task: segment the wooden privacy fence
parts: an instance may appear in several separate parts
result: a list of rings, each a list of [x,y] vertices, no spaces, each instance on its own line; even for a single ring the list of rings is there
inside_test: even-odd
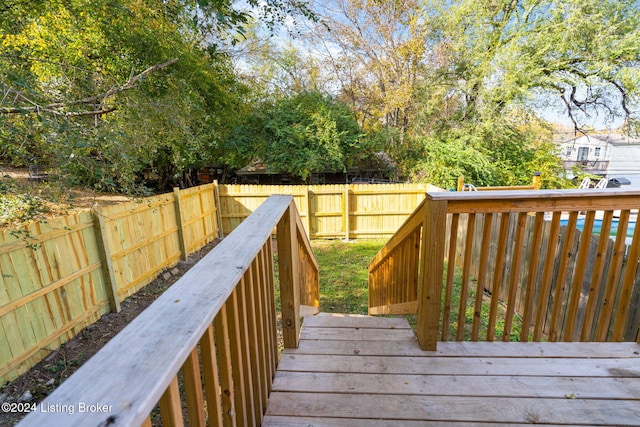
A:
[[[636,340],[640,323],[638,264],[640,256],[640,232],[635,226],[635,213],[640,206],[640,192],[612,190],[598,191],[560,191],[519,192],[508,191],[453,193],[430,193],[423,203],[382,250],[370,265],[370,311],[388,313],[413,311],[418,313],[418,337],[423,349],[435,350],[437,339],[463,338],[492,340],[607,341]],[[456,265],[463,270],[456,280]],[[472,274],[478,279],[474,284],[470,279]],[[594,226],[600,229],[594,236]]]
[[[423,184],[297,186],[274,186],[218,185],[213,183],[201,186],[96,209],[0,232],[0,384],[11,380],[35,364],[109,310],[119,311],[120,302],[153,280],[160,273],[222,234],[221,223],[229,233],[272,194],[292,194],[300,213],[302,227],[314,237],[373,237],[393,234],[404,219],[424,198],[425,190],[438,188]],[[305,269],[298,274],[312,274]]]
[[[346,184],[342,185],[281,186],[275,185],[219,185],[220,193],[222,224],[225,234],[232,230],[271,194],[288,194],[293,196],[306,231],[311,238],[371,238],[392,235],[407,217],[424,198],[426,191],[443,191],[437,187],[426,184]]]
[[[158,405],[162,425],[183,425],[185,417],[190,425],[260,426],[265,411],[278,359],[274,274],[271,235],[273,228],[277,227],[280,292],[284,347],[297,348],[300,329],[300,304],[317,305],[317,265],[295,206],[289,196],[273,196],[114,338],[101,350],[41,403],[39,407],[75,408],[75,411],[33,412],[22,421],[24,426],[151,425],[151,414]],[[79,404],[97,402],[106,410],[78,413]]]
[[[186,190],[176,190],[172,193],[79,213],[38,223],[32,223],[17,230],[0,230],[0,377],[3,383],[18,376],[109,310],[119,311],[120,302],[154,279],[163,269],[170,268],[180,260],[219,236],[219,223],[214,183]]]

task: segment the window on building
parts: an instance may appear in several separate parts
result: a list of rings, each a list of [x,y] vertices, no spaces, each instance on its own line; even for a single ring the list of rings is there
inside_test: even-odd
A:
[[[566,154],[564,155],[568,156],[571,156],[572,152],[572,148],[571,147],[567,147],[566,150]]]
[[[600,155],[601,148],[600,147],[596,147],[594,151],[594,155],[595,157],[599,157]]]
[[[578,155],[577,160],[580,161],[587,161],[588,157],[589,149],[588,147],[579,147],[578,150]]]

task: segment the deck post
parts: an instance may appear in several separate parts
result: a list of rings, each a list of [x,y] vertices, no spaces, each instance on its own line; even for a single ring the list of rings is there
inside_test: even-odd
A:
[[[417,331],[417,337],[422,350],[436,351],[441,307],[441,297],[443,281],[444,259],[446,228],[447,200],[433,201],[428,193],[424,209],[421,250],[420,275],[418,290]]]
[[[293,200],[287,210],[283,215],[277,226],[277,241],[281,307],[284,347],[287,348],[297,348],[298,346],[300,331],[300,287],[297,282],[299,279],[299,271],[298,248],[296,224],[296,208]]]

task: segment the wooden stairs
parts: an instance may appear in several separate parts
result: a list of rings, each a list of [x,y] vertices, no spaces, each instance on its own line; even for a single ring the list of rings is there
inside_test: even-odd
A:
[[[563,343],[440,342],[436,352],[422,352],[406,318],[386,318],[322,313],[304,319],[299,348],[285,350],[279,363],[263,426],[368,426],[479,426],[500,424],[517,425],[531,424],[609,426],[640,425],[640,345],[635,343]]]

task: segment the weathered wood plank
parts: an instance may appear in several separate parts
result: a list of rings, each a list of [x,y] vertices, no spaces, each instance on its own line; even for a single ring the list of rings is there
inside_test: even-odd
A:
[[[417,313],[417,300],[415,301],[400,303],[390,304],[382,306],[369,308],[369,314],[374,315],[408,315]]]
[[[33,413],[22,421],[27,425],[98,425],[114,415],[123,424],[141,424],[169,385],[168,372],[177,372],[198,342],[253,260],[270,237],[271,232],[292,199],[288,196],[274,196],[255,211],[253,215],[242,223],[234,234],[227,237],[184,275],[149,308],[143,312],[60,387],[44,401],[56,404],[77,404],[79,398],[77,392],[82,391],[82,401],[101,403],[113,407],[110,413],[86,413],[81,417],[74,417],[64,413]],[[140,367],[144,367],[145,375],[140,375]],[[105,366],[111,367],[107,373]],[[149,356],[142,359],[141,355]]]
[[[456,422],[463,421],[514,423],[546,423],[580,425],[640,425],[640,415],[637,401],[584,399],[514,398],[494,398],[463,396],[404,396],[401,400],[392,395],[388,396],[365,394],[337,394],[273,392],[267,415],[287,415],[340,417],[362,419],[431,420]]]
[[[385,328],[390,329],[411,329],[406,319],[402,317],[394,318],[385,318],[348,314],[337,314],[321,313],[317,315],[305,317],[303,324],[305,328],[312,328],[316,327],[327,328],[333,327],[344,328],[366,328],[381,329]]]
[[[401,330],[389,329],[357,328],[321,328],[304,328],[301,339],[312,340],[336,340],[359,341],[406,341],[415,340],[415,335],[411,329],[399,329]]]
[[[622,358],[631,358],[640,359],[640,345],[631,342],[617,343],[551,343],[544,342],[540,343],[529,342],[525,343],[497,342],[439,342],[437,351],[425,352],[420,349],[415,338],[411,340],[377,341],[358,341],[341,338],[340,340],[301,340],[298,349],[287,350],[287,354],[295,354],[374,355],[382,356],[389,355],[421,357],[425,358],[436,357],[448,357],[452,358],[465,357],[510,358],[528,358],[534,360],[538,358],[589,358],[593,359]],[[302,328],[305,335],[306,328]]]
[[[435,192],[427,194],[427,198],[434,201],[447,201],[449,204],[448,213],[491,212],[538,212],[606,210],[614,206],[618,209],[638,209],[638,199],[640,195],[640,191],[618,190],[605,190],[550,190],[528,191],[497,191],[475,192]]]
[[[511,376],[466,376],[453,373],[438,375],[412,375],[378,374],[303,372],[278,371],[273,386],[273,392],[306,392],[329,393],[372,394],[383,392],[390,395],[472,396],[497,397],[541,398],[612,399],[640,400],[640,380],[627,378],[591,377],[579,377],[575,378],[543,376],[539,377]]]
[[[447,201],[428,201],[425,205],[422,231],[420,278],[418,290],[417,337],[423,350],[435,350],[437,346],[441,299],[443,275],[442,266],[444,258],[447,206]]]
[[[275,416],[266,416],[261,427],[343,427],[347,425],[350,427],[396,427],[400,426],[407,427],[424,427],[426,422],[422,421],[391,419],[380,420],[368,419],[338,418],[327,418]],[[432,427],[496,427],[496,423],[460,422],[434,421],[430,420],[428,425]],[[523,424],[511,423],[508,426],[517,427],[530,426],[530,423]],[[548,426],[557,426],[552,424],[545,424]]]
[[[459,375],[517,375],[540,376],[567,376],[574,377],[587,376],[640,378],[640,364],[637,359],[583,359],[537,358],[534,364],[529,358],[497,358],[481,357],[467,358],[433,357],[429,358],[417,357],[403,357],[391,358],[387,357],[354,355],[350,356],[284,354],[278,367],[279,371],[290,371],[356,373],[435,374],[446,372],[454,372]]]

